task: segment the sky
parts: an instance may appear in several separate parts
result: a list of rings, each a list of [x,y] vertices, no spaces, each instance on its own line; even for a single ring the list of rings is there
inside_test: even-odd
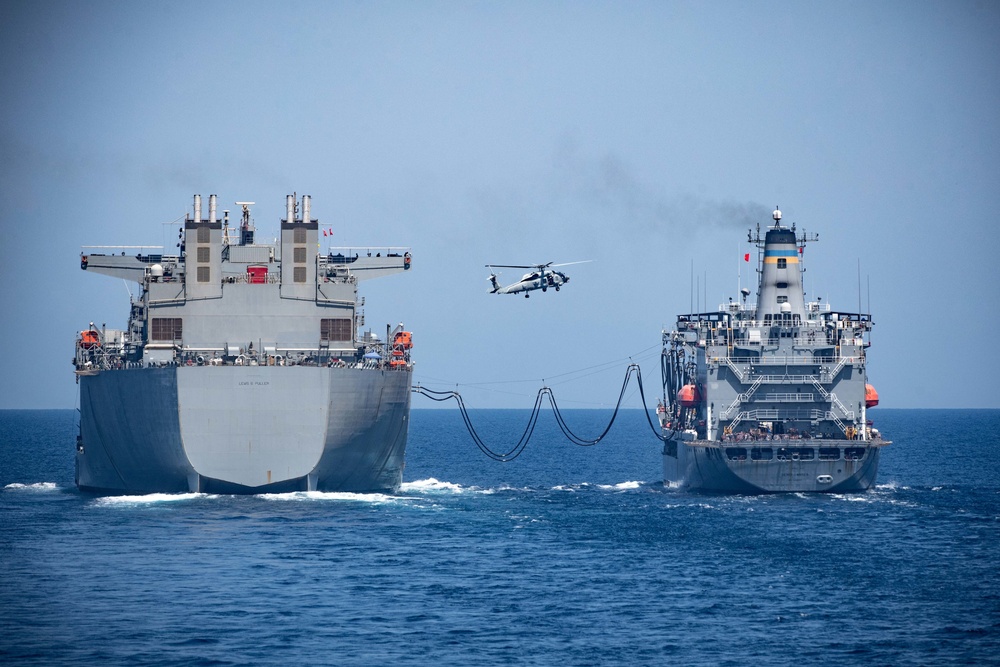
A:
[[[613,408],[630,360],[641,366],[649,400],[658,393],[661,332],[679,313],[718,307],[753,280],[742,260],[749,227],[768,225],[773,208],[820,241],[805,250],[807,300],[821,297],[838,310],[871,310],[875,324],[867,371],[886,408],[1000,408],[1000,355],[990,352],[1000,330],[997,214],[1000,195],[1000,3],[983,1],[747,2],[69,2],[0,0],[0,314],[0,408],[73,408],[79,403],[71,362],[75,335],[91,322],[124,329],[132,284],[79,270],[81,245],[167,245],[169,251],[194,194],[213,195],[237,217],[236,201],[251,200],[259,238],[276,235],[286,193],[309,194],[320,226],[334,228],[334,246],[408,246],[413,254],[413,271],[362,283],[367,325],[377,332],[398,321],[414,332],[415,382],[434,389],[458,389],[472,408],[531,408],[539,386],[551,386],[562,408]],[[520,296],[489,295],[486,265],[581,261],[562,291]],[[500,282],[515,282],[522,272],[506,268]],[[437,407],[426,398],[413,396],[414,408]],[[632,384],[625,406],[642,405]]]

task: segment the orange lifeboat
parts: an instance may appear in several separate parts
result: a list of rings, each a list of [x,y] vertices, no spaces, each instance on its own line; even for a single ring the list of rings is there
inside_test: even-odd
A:
[[[873,386],[869,384],[865,384],[865,400],[866,408],[870,408],[879,404],[879,397],[877,392]]]
[[[395,334],[393,344],[402,347],[402,349],[412,349],[412,333],[407,331],[400,331]]]
[[[80,332],[80,347],[87,349],[98,347],[100,344],[99,336],[97,332],[93,330],[88,330]]]
[[[681,406],[686,407],[696,407],[701,401],[700,392],[696,386],[692,384],[688,384],[683,386],[677,393],[677,399]]]

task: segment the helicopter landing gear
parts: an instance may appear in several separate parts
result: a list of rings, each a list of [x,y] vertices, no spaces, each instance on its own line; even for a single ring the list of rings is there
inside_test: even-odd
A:
[[[526,299],[530,297],[530,294],[525,293],[527,294],[524,295]]]

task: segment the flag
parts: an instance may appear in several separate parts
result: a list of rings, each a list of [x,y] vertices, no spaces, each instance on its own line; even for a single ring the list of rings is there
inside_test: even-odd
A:
[[[750,253],[745,253],[744,256],[744,261],[749,262],[750,258]]]
[[[798,249],[799,254],[802,255],[803,255],[804,247],[805,246],[800,246]]]

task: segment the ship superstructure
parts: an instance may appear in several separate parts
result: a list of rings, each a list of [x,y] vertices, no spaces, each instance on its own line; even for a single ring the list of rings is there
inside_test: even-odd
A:
[[[657,409],[666,439],[663,453],[665,481],[698,490],[727,492],[858,491],[868,489],[875,481],[881,448],[888,444],[868,420],[867,410],[878,403],[877,392],[867,383],[866,354],[873,322],[869,313],[836,311],[820,300],[806,302],[802,278],[802,261],[805,244],[819,239],[781,225],[781,210],[773,211],[774,226],[748,234],[748,241],[757,247],[759,281],[755,304],[746,305],[749,289],[714,312],[678,315],[675,329],[663,334],[666,402]]]
[[[242,214],[238,226],[230,228],[228,210],[218,219],[216,195],[209,196],[208,218],[202,216],[201,196],[194,196],[194,206],[180,230],[177,254],[91,247],[81,257],[81,268],[139,284],[124,331],[92,326],[79,335],[74,363],[80,386],[80,431],[76,460],[76,482],[81,489],[103,493],[182,492],[254,493],[298,490],[351,491],[394,490],[401,483],[410,401],[412,335],[401,326],[387,327],[385,339],[370,332],[362,334],[364,300],[358,296],[358,282],[409,270],[412,258],[407,248],[336,248],[319,253],[319,222],[311,217],[311,197],[289,195],[276,243],[257,243],[249,202],[237,202]]]

